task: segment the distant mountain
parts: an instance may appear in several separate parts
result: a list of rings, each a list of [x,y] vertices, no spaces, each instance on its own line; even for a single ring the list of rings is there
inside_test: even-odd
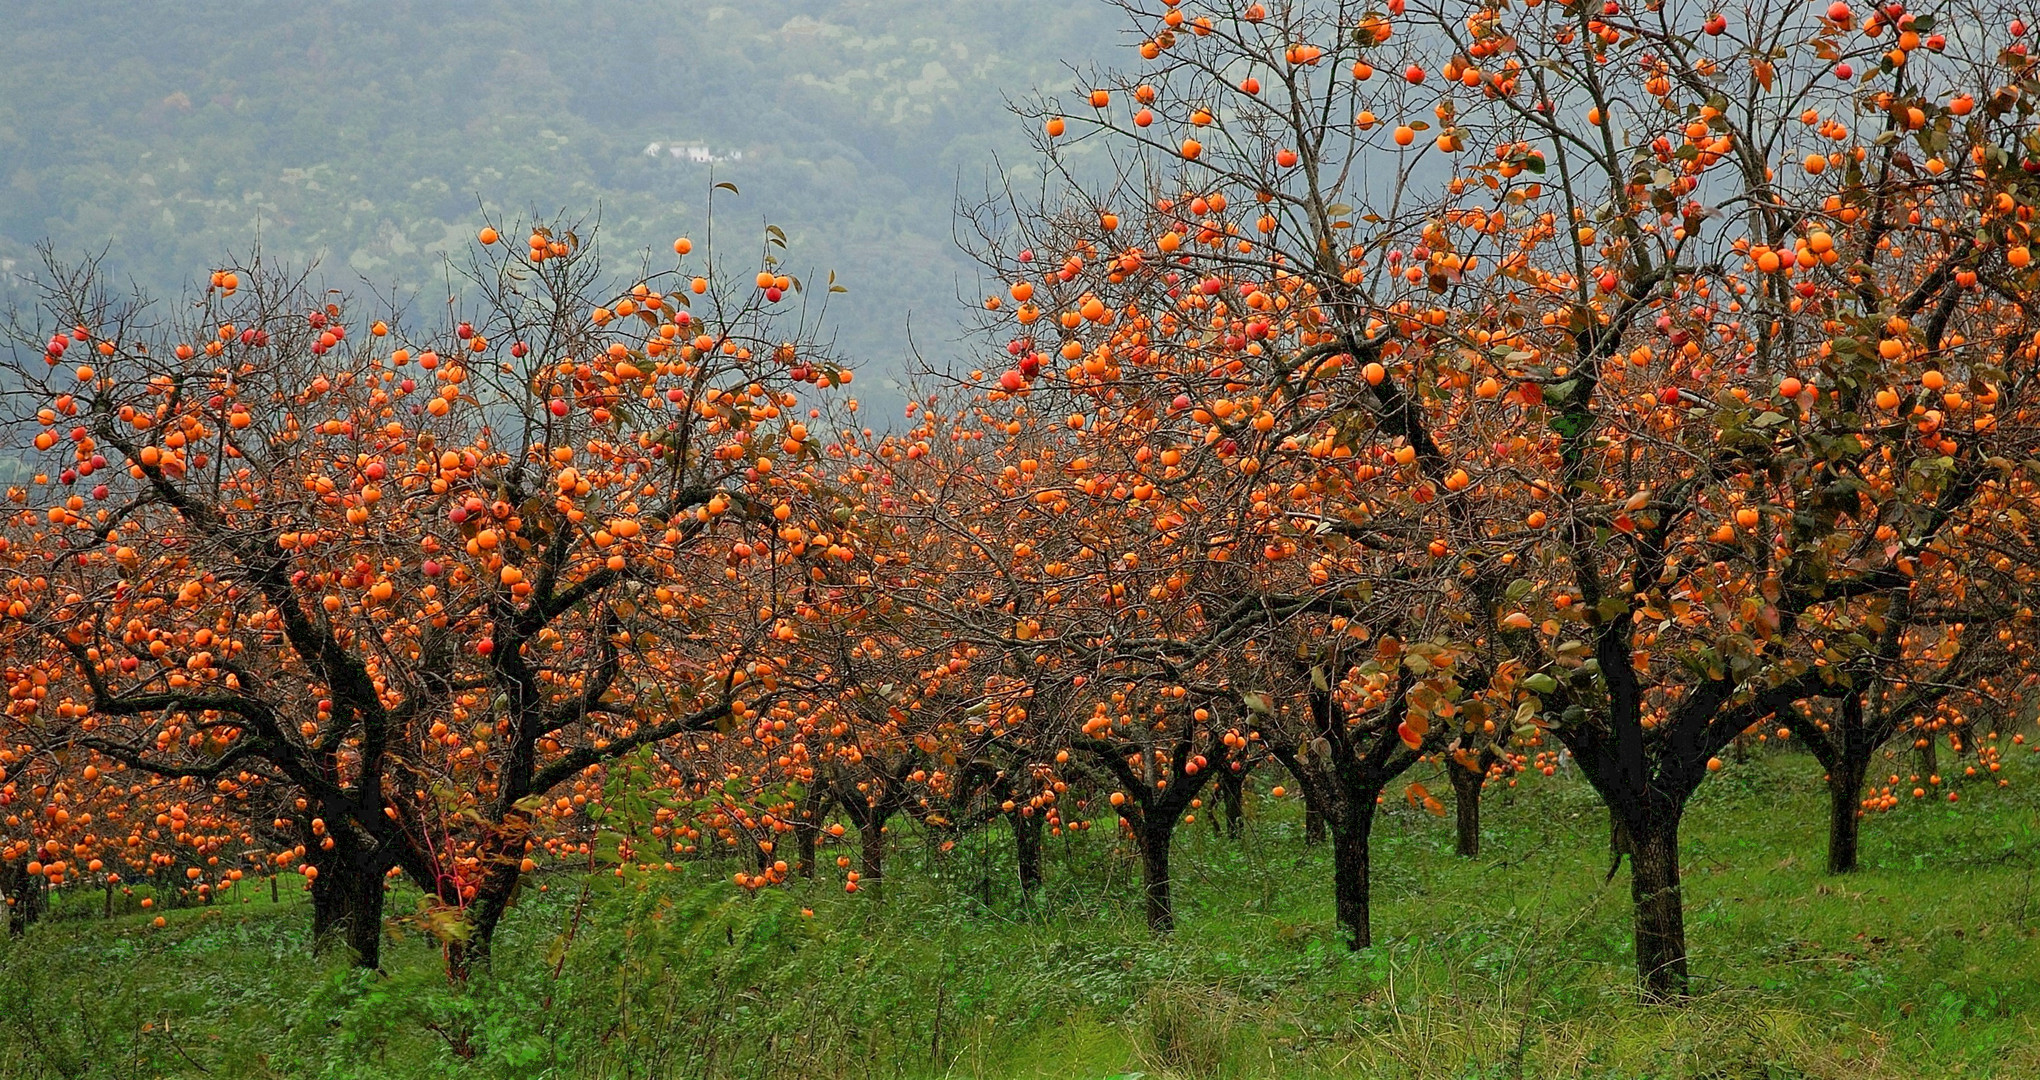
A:
[[[193,0],[171,3],[0,1],[0,265],[20,265],[40,238],[76,253],[107,248],[111,265],[157,292],[173,294],[229,251],[262,250],[298,263],[317,258],[333,285],[437,280],[437,253],[469,242],[484,203],[493,211],[599,211],[608,256],[630,262],[700,228],[711,177],[738,185],[742,197],[717,196],[722,235],[754,236],[768,219],[788,231],[795,272],[834,270],[851,291],[831,307],[842,348],[863,360],[877,384],[901,368],[908,316],[924,352],[953,353],[960,299],[978,293],[974,272],[950,242],[955,192],[982,189],[996,150],[1023,164],[1025,135],[1004,100],[1073,83],[1066,65],[1104,59],[1121,29],[1113,9],[1083,0],[1018,5],[992,0],[798,0],[768,4],[345,0],[309,5],[279,0]]]

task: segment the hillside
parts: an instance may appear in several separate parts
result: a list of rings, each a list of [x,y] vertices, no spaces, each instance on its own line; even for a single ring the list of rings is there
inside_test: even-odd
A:
[[[0,4],[0,191],[0,263],[19,269],[44,237],[69,254],[106,248],[116,269],[159,293],[171,293],[226,253],[261,248],[299,264],[316,258],[334,286],[420,284],[437,269],[437,253],[470,237],[479,210],[599,213],[609,256],[629,260],[699,226],[712,182],[731,181],[743,194],[717,203],[718,223],[743,235],[769,219],[789,231],[796,270],[835,271],[851,291],[834,308],[842,346],[881,377],[900,368],[908,319],[924,352],[953,351],[958,296],[976,292],[971,267],[956,254],[949,230],[956,191],[982,188],[997,149],[1023,145],[1002,94],[1068,83],[1065,63],[1103,54],[1112,39],[1112,13],[1101,4],[1013,6],[982,0],[812,0],[775,4],[420,3],[348,0],[318,6],[213,0],[159,7],[101,2],[54,5],[11,0]]]

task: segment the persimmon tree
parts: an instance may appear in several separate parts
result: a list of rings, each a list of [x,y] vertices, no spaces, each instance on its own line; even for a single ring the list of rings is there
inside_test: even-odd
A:
[[[1800,704],[1791,717],[1790,733],[1803,741],[1822,767],[1829,801],[1827,872],[1840,875],[1857,869],[1861,823],[1868,814],[1901,805],[1896,776],[1866,797],[1864,788],[1880,751],[1892,745],[1906,750],[1931,748],[1946,729],[1956,748],[1991,741],[1974,735],[1967,720],[1982,711],[2002,716],[2020,711],[2033,679],[2024,657],[2031,622],[2029,536],[2023,509],[2000,514],[1994,492],[1949,532],[1961,542],[1949,558],[1923,557],[1912,586],[1878,606],[1847,661],[1850,675],[1834,695]],[[1955,793],[1930,764],[1917,795]],[[2023,505],[2031,478],[2015,475],[2001,479]],[[1833,656],[1840,652],[1822,640],[1814,646]],[[1997,773],[1996,761],[1983,761],[1986,774]]]
[[[1467,470],[1489,446],[1506,445],[1517,423],[1493,410],[1432,412],[1424,386],[1389,375],[1384,360],[1438,348],[1442,316],[1421,285],[1367,270],[1368,246],[1424,225],[1401,193],[1411,169],[1367,154],[1379,121],[1366,102],[1392,113],[1411,92],[1394,86],[1361,95],[1373,74],[1364,51],[1392,37],[1391,23],[1358,4],[1242,6],[1221,18],[1128,3],[1127,14],[1148,35],[1138,70],[1100,74],[1074,110],[1046,100],[1033,107],[1050,189],[1038,198],[998,192],[974,213],[976,255],[1004,289],[986,300],[987,326],[1015,359],[988,394],[1020,400],[1009,421],[1061,442],[1076,493],[1049,506],[1082,499],[1119,521],[1084,550],[1126,550],[1120,561],[1168,574],[1157,590],[1125,591],[1126,623],[1151,618],[1159,628],[1131,659],[1266,719],[1257,721],[1304,788],[1312,819],[1333,825],[1339,915],[1356,947],[1367,944],[1366,845],[1376,799],[1396,776],[1466,731],[1509,730],[1478,711],[1431,731],[1431,706],[1466,690],[1413,652],[1409,664],[1422,669],[1416,710],[1402,693],[1383,694],[1363,718],[1329,689],[1347,673],[1333,658],[1345,638],[1419,641],[1418,654],[1474,657],[1483,639],[1462,631],[1467,608],[1486,613],[1498,605],[1522,536],[1471,554],[1464,542],[1482,531],[1482,499]],[[1277,711],[1268,698],[1267,658],[1287,670],[1292,650],[1321,685]],[[1103,142],[1125,157],[1103,178],[1088,170],[1079,150]],[[1451,625],[1457,646],[1441,650],[1429,638]],[[1454,462],[1441,442],[1448,427],[1466,459]],[[1491,660],[1469,682],[1483,687],[1493,678]]]
[[[1006,392],[967,381],[955,398],[911,406],[913,426],[869,452],[878,512],[889,522],[909,569],[893,583],[905,653],[942,662],[915,676],[929,682],[965,679],[964,714],[929,742],[997,777],[1029,776],[1036,791],[1012,798],[1017,857],[1023,866],[1035,864],[1033,813],[1051,828],[1061,828],[1056,769],[1075,753],[1122,782],[1116,801],[1142,854],[1149,925],[1162,932],[1175,925],[1168,883],[1168,849],[1177,826],[1225,753],[1208,708],[1191,700],[1171,664],[1159,659],[1186,627],[1164,622],[1191,610],[1179,577],[1143,564],[1139,550],[1111,560],[1100,554],[1120,547],[1122,507],[1094,488],[1085,441],[1028,413],[1008,414]],[[1162,591],[1142,606],[1131,599],[1154,588]]]
[[[57,332],[14,351],[9,364],[40,456],[34,483],[13,493],[33,538],[14,547],[7,621],[18,642],[38,634],[65,671],[44,696],[15,703],[58,720],[51,744],[154,774],[209,786],[258,785],[289,793],[279,817],[302,845],[279,856],[302,859],[322,926],[344,926],[359,963],[377,963],[384,878],[403,872],[436,900],[453,972],[480,958],[531,860],[543,803],[586,771],[679,734],[754,719],[762,692],[743,680],[763,649],[792,631],[765,601],[775,582],[728,566],[734,547],[775,527],[776,470],[799,468],[809,437],[792,412],[794,385],[850,380],[813,341],[826,293],[801,293],[777,267],[777,234],[743,260],[764,270],[733,283],[719,253],[676,242],[681,268],[621,284],[603,275],[590,243],[557,224],[532,228],[511,245],[490,226],[464,269],[474,314],[422,335],[260,263],[218,272],[193,304],[167,311],[108,292],[94,265],[46,267],[43,316]]]
[[[1492,259],[1478,282],[1441,282],[1465,337],[1496,346],[1486,358],[1520,387],[1526,416],[1550,430],[1524,462],[1551,470],[1551,541],[1537,548],[1544,611],[1565,617],[1508,636],[1536,679],[1543,715],[1613,811],[1630,842],[1639,974],[1650,997],[1678,998],[1688,986],[1678,886],[1678,820],[1714,755],[1751,724],[1809,697],[1847,695],[1846,665],[1794,656],[1795,643],[1844,642],[1916,590],[1916,563],[1955,554],[1957,524],[2029,454],[2021,393],[2032,325],[2024,304],[2022,118],[2010,95],[2026,63],[1992,11],[1941,12],[1974,36],[1944,39],[1924,13],[1758,4],[1725,14],[1623,6],[1425,11],[1420,32],[1452,42],[1434,112],[1450,126],[1437,150],[1470,154],[1450,208],[1462,227],[1432,231],[1422,254],[1430,274]],[[1462,226],[1492,198],[1523,223],[1514,230]],[[1945,382],[1969,387],[1960,407],[1936,398]]]
[[[1516,718],[1553,731],[1607,801],[1631,848],[1639,975],[1652,998],[1679,998],[1687,987],[1676,825],[1715,752],[1751,725],[1802,700],[1845,691],[1842,668],[1794,659],[1794,643],[1844,639],[1863,612],[1913,588],[1912,564],[1949,543],[1951,523],[2024,454],[2014,393],[2030,327],[2023,307],[2024,53],[1992,11],[1962,12],[1972,38],[1944,39],[1925,15],[1758,3],[1731,17],[1624,4],[1357,8],[1296,2],[1196,16],[1171,5],[1123,5],[1145,37],[1141,70],[1099,77],[1079,108],[1038,107],[1052,192],[1034,213],[981,225],[982,256],[1011,288],[1012,320],[1060,339],[1063,372],[1019,329],[1004,391],[1031,396],[1047,381],[1100,407],[1071,430],[1189,412],[1223,467],[1260,478],[1263,525],[1289,524],[1299,553],[1354,539],[1381,552],[1350,587],[1433,580],[1457,590],[1461,648],[1520,670]],[[1064,159],[1101,140],[1125,155],[1103,180]],[[1283,453],[1347,466],[1337,480],[1270,469]],[[1969,386],[1962,410],[1929,397],[1945,383]],[[1056,236],[1052,248],[1000,241]],[[1320,559],[1324,587],[1341,569]]]

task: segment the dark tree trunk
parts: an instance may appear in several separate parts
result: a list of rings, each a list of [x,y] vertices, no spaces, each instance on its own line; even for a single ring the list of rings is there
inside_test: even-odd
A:
[[[368,869],[354,867],[343,859],[313,863],[321,871],[312,882],[314,948],[324,951],[336,947],[346,947],[355,966],[371,969],[379,969],[383,919],[384,891],[381,875]]]
[[[1916,740],[1924,743],[1918,747],[1918,770],[1922,780],[1939,774],[1938,759],[1938,733],[1931,731],[1925,731],[1922,739]]]
[[[445,962],[448,981],[462,985],[470,979],[474,971],[487,966],[489,958],[487,944],[458,940],[449,940],[444,943]]]
[[[1373,823],[1384,788],[1423,758],[1392,731],[1378,730],[1358,740],[1350,737],[1344,713],[1327,690],[1312,689],[1312,714],[1316,735],[1311,754],[1300,757],[1298,748],[1270,741],[1270,751],[1296,779],[1306,801],[1306,829],[1314,817],[1321,832],[1328,829],[1332,843],[1335,914],[1352,951],[1371,947],[1370,838]],[[1381,724],[1407,714],[1408,676],[1397,695],[1378,719]]]
[[[1679,877],[1678,814],[1677,810],[1658,818],[1635,823],[1629,829],[1632,893],[1635,912],[1635,949],[1638,972],[1646,1001],[1675,1002],[1688,996],[1689,981]]]
[[[1173,818],[1163,822],[1157,821],[1138,832],[1142,861],[1143,888],[1147,926],[1155,933],[1168,933],[1175,929],[1175,919],[1171,897],[1170,852],[1176,822]]]
[[[48,908],[47,879],[38,874],[28,874],[24,859],[0,864],[0,897],[4,897],[8,907],[8,933],[14,937],[23,937],[30,926],[39,921]]]
[[[796,824],[796,855],[795,872],[801,878],[811,880],[815,877],[818,841],[820,832],[819,823],[804,823]]]
[[[448,976],[455,981],[465,981],[473,971],[487,968],[494,934],[517,893],[522,881],[521,863],[523,854],[520,842],[506,841],[506,847],[498,848],[466,908],[460,929],[464,932],[464,937],[448,940],[446,949]],[[459,905],[461,897],[451,894],[441,898],[450,905]]]
[[[884,846],[883,818],[868,818],[859,828],[860,852],[859,875],[860,890],[869,889],[875,897],[882,893]]]
[[[1222,813],[1214,816],[1214,827],[1219,826],[1222,817],[1223,831],[1228,838],[1236,840],[1240,838],[1243,815],[1243,801],[1245,782],[1245,770],[1235,771],[1229,767],[1220,771],[1216,778],[1217,795]]]
[[[1349,948],[1356,951],[1371,947],[1370,890],[1370,836],[1375,807],[1372,797],[1354,800],[1331,830],[1333,849],[1336,918],[1347,934]]]
[[[1172,753],[1176,772],[1165,784],[1154,776],[1152,750],[1094,742],[1087,745],[1134,795],[1124,804],[1122,822],[1131,829],[1141,857],[1143,890],[1147,925],[1156,934],[1172,932],[1176,924],[1171,895],[1170,857],[1174,831],[1216,771],[1224,772],[1230,764],[1227,746],[1214,738],[1206,752],[1210,760],[1197,765],[1189,761],[1196,744],[1194,735],[1177,740]],[[1143,773],[1137,773],[1128,761],[1137,754],[1144,760]]]
[[[1611,807],[1609,813],[1611,869],[1610,874],[1611,878],[1614,871],[1613,866],[1618,865],[1622,856],[1634,854],[1634,846],[1631,834],[1620,813]]]
[[[1456,853],[1460,856],[1470,858],[1478,857],[1480,850],[1480,823],[1481,797],[1486,776],[1449,761],[1446,767],[1454,792],[1456,823]]]
[[[1326,837],[1326,825],[1323,815],[1316,810],[1306,807],[1303,820],[1304,841],[1305,845],[1314,845],[1323,842]]]
[[[1862,791],[1869,763],[1869,753],[1858,751],[1854,745],[1845,748],[1840,758],[1828,771],[1828,789],[1830,812],[1827,869],[1830,874],[1852,873],[1857,867]]]
[[[796,840],[796,852],[795,873],[803,879],[813,880],[816,873],[817,848],[830,802],[825,789],[817,785],[803,798],[797,818],[793,823]]]
[[[1016,811],[1008,815],[1014,836],[1017,873],[1023,901],[1028,900],[1043,885],[1042,854],[1042,842],[1044,819],[1041,814],[1024,814]]]

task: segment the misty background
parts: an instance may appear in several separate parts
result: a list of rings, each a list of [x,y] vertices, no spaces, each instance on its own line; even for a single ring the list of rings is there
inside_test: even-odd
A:
[[[869,398],[906,369],[907,334],[935,364],[957,354],[963,305],[980,293],[975,267],[955,249],[951,228],[956,194],[982,192],[1000,154],[1009,168],[1029,163],[1025,131],[1005,100],[1071,86],[1070,68],[1110,59],[1125,27],[1115,9],[1089,0],[796,0],[766,4],[343,0],[314,5],[278,0],[192,0],[177,3],[0,1],[0,270],[15,294],[43,238],[68,259],[105,250],[109,269],[163,298],[179,296],[228,255],[260,250],[298,267],[316,261],[326,284],[351,291],[397,286],[422,303],[445,299],[442,253],[469,246],[482,215],[600,214],[602,246],[611,268],[670,264],[674,236],[700,236],[711,183],[733,182],[742,194],[717,193],[716,227],[733,270],[769,221],[787,230],[792,274],[821,277],[833,270],[850,292],[831,299],[831,323]]]

